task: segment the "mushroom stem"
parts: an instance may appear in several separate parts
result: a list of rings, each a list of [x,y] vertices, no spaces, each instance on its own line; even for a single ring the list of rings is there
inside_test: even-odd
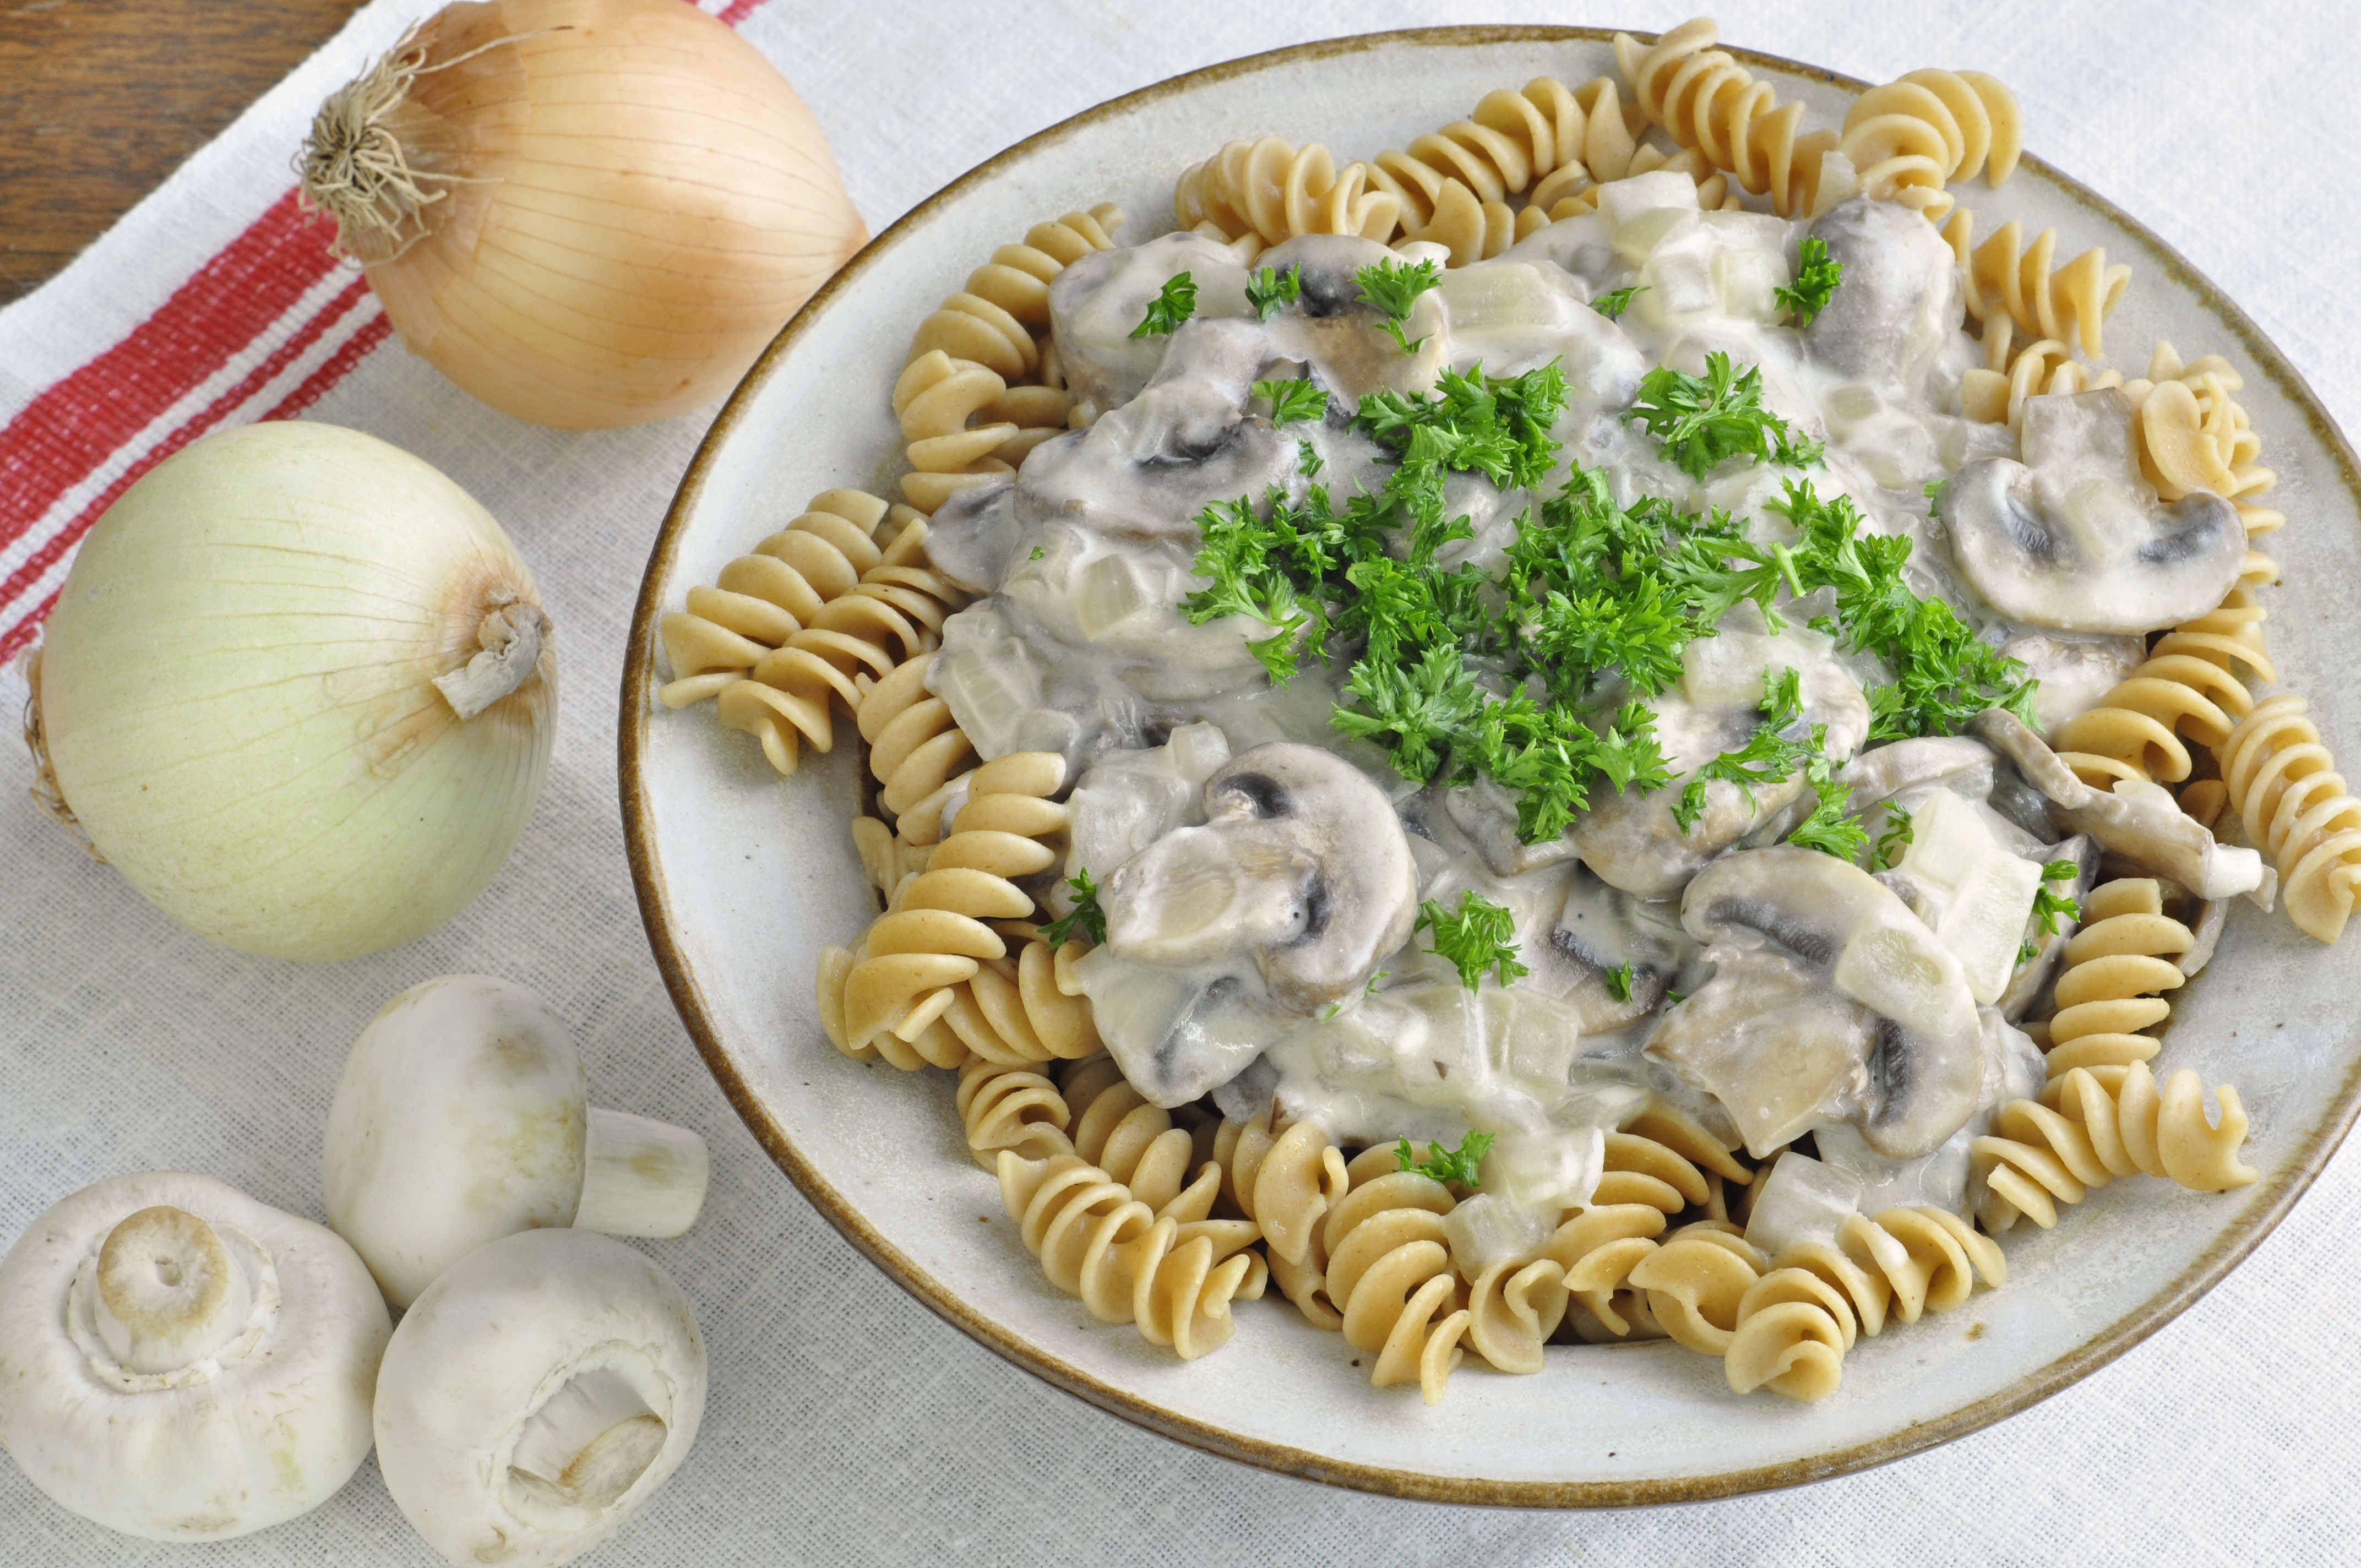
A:
[[[102,1341],[126,1369],[148,1375],[176,1371],[219,1351],[245,1327],[253,1303],[252,1286],[214,1228],[202,1218],[174,1206],[154,1206],[134,1212],[114,1227],[98,1255],[93,1318]]]
[[[631,1114],[594,1107],[589,1110],[585,1177],[573,1226],[615,1235],[671,1239],[686,1233],[694,1223],[702,1205],[709,1173],[709,1153],[704,1140],[695,1132]]]
[[[563,1501],[585,1508],[602,1508],[627,1491],[662,1450],[669,1430],[663,1419],[652,1410],[631,1382],[609,1367],[594,1367],[571,1377],[524,1425],[511,1467],[523,1480],[555,1492]]]

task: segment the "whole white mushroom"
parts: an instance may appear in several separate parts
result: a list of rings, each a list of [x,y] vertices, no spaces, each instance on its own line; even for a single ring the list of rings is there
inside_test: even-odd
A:
[[[330,1224],[357,1250],[394,1306],[408,1307],[445,1268],[489,1241],[523,1230],[566,1226],[627,1235],[668,1238],[686,1233],[699,1212],[709,1172],[709,1153],[698,1134],[647,1119],[587,1105],[585,1070],[564,1020],[526,987],[492,977],[456,974],[426,981],[394,997],[364,1031],[349,1057],[329,1114],[324,1141],[324,1197]]]
[[[435,1280],[409,1310],[386,1353],[379,1382],[376,1424],[380,1470],[396,1504],[428,1543],[456,1563],[564,1563],[606,1541],[665,1482],[687,1453],[700,1423],[707,1386],[707,1356],[691,1306],[675,1283],[644,1255],[609,1238],[577,1230],[537,1230],[509,1235],[469,1254]]]
[[[390,1329],[386,1306],[355,1251],[326,1228],[261,1204],[213,1178],[176,1172],[137,1172],[107,1179],[72,1194],[39,1215],[0,1264],[0,1444],[41,1490],[66,1508],[109,1529],[158,1541],[214,1540],[245,1534],[305,1513],[338,1491],[370,1450],[372,1394]]]

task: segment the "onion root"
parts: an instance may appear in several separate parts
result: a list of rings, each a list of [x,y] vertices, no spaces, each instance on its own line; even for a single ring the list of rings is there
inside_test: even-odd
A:
[[[27,792],[42,814],[66,829],[91,858],[102,864],[108,863],[74,815],[57,779],[45,738],[39,697],[39,651],[38,647],[27,651],[18,663],[27,677],[28,690],[23,718],[25,740],[34,765],[34,781]]]

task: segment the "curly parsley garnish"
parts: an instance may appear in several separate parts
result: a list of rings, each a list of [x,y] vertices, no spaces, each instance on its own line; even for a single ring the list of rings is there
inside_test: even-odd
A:
[[[1752,806],[1754,788],[1784,782],[1800,768],[1817,800],[1814,809],[1787,837],[1786,842],[1847,860],[1853,859],[1866,841],[1866,830],[1847,817],[1851,789],[1833,779],[1833,766],[1825,753],[1827,725],[1816,724],[1804,730],[1799,672],[1792,668],[1775,670],[1766,667],[1763,720],[1744,749],[1722,753],[1694,773],[1673,809],[1677,825],[1686,834],[1705,807],[1708,783],[1718,778],[1737,784]]]
[[[1790,479],[1771,509],[1787,516],[1804,537],[1793,553],[1800,585],[1806,591],[1827,587],[1836,590],[1836,616],[1822,626],[1852,649],[1875,653],[1897,673],[1894,683],[1870,687],[1871,740],[1886,740],[1958,733],[1979,713],[1995,707],[2005,707],[2031,725],[2036,683],[2020,662],[2004,656],[1960,618],[1946,600],[1920,598],[1903,580],[1903,568],[1913,549],[1909,538],[1861,534],[1861,519],[1848,497],[1824,501],[1808,488]]]
[[[1594,311],[1609,320],[1618,320],[1628,308],[1637,293],[1647,291],[1649,285],[1636,284],[1599,293],[1594,296],[1589,302]]]
[[[1797,328],[1807,327],[1820,311],[1824,310],[1841,280],[1842,265],[1830,259],[1826,243],[1815,236],[1806,236],[1799,244],[1799,269],[1795,285],[1774,287],[1774,300],[1791,313]]]
[[[1389,318],[1383,324],[1405,354],[1416,352],[1426,339],[1405,340],[1402,328],[1418,296],[1442,282],[1441,269],[1431,259],[1413,264],[1391,258],[1356,269],[1354,277],[1361,296]]]
[[[2050,884],[2063,882],[2071,884],[2079,881],[2081,869],[2073,861],[2062,860],[2044,863],[2041,873],[2041,883],[2037,889],[2030,917],[2039,923],[2038,937],[2056,935],[2060,918],[2079,921],[2082,911],[2074,898],[2051,893]],[[2039,954],[2038,941],[2027,939],[2019,949],[2018,962],[2027,962]]]
[[[1283,274],[1266,265],[1248,278],[1245,292],[1248,303],[1256,312],[1259,320],[1267,322],[1286,306],[1296,302],[1301,296],[1301,282],[1300,267],[1290,266]]]
[[[1193,315],[1196,303],[1196,289],[1190,272],[1184,271],[1167,280],[1156,299],[1148,304],[1142,321],[1128,335],[1135,340],[1156,335],[1169,335]]]
[[[1820,461],[1824,444],[1795,434],[1785,421],[1763,407],[1760,366],[1738,372],[1729,354],[1717,351],[1707,355],[1707,374],[1700,378],[1661,366],[1643,376],[1637,400],[1622,416],[1626,423],[1637,421],[1662,442],[1665,458],[1693,479],[1702,480],[1719,464],[1739,455],[1784,466],[1802,466]]]
[[[1276,426],[1323,419],[1328,407],[1329,393],[1304,378],[1273,380],[1258,380],[1252,383],[1253,395],[1269,400],[1272,406],[1271,422]]]
[[[1447,912],[1438,900],[1424,900],[1413,931],[1433,930],[1434,952],[1454,965],[1468,990],[1476,990],[1485,970],[1491,970],[1502,986],[1531,972],[1517,959],[1518,945],[1513,941],[1514,919],[1510,911],[1469,890],[1464,892],[1458,912]]]
[[[1786,842],[1850,861],[1854,861],[1867,841],[1866,828],[1848,816],[1851,789],[1833,778],[1834,766],[1817,745],[1804,762],[1806,784],[1816,794],[1816,808],[1787,836]],[[1825,726],[1815,726],[1816,742],[1825,735]]]
[[[1104,945],[1106,938],[1105,916],[1097,897],[1099,889],[1086,868],[1082,868],[1077,875],[1067,880],[1067,885],[1076,896],[1075,907],[1067,915],[1050,922],[1040,928],[1041,939],[1055,948],[1072,939],[1076,926],[1080,926],[1094,945]]]
[[[1400,1171],[1418,1173],[1441,1183],[1457,1182],[1470,1188],[1479,1187],[1478,1167],[1495,1140],[1494,1135],[1472,1130],[1465,1135],[1457,1151],[1447,1150],[1438,1143],[1429,1142],[1427,1158],[1421,1162],[1408,1138],[1400,1139],[1395,1154]]]
[[[1887,826],[1879,837],[1871,855],[1870,870],[1877,871],[1892,869],[1902,857],[1902,853],[1914,840],[1913,815],[1906,809],[1889,803]]]

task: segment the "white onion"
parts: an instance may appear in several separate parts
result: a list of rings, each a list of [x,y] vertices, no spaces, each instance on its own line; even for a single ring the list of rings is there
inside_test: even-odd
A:
[[[213,434],[164,462],[119,497],[87,536],[47,626],[34,681],[37,737],[65,806],[99,853],[158,906],[207,938],[251,953],[314,959],[348,958],[408,941],[444,923],[488,883],[510,853],[536,801],[555,736],[557,668],[545,617],[526,568],[492,516],[432,466],[371,436],[319,423],[273,422]]]
[[[604,427],[669,417],[725,394],[798,306],[867,236],[815,121],[778,71],[731,29],[681,0],[500,0],[447,5],[321,108],[300,165],[305,198],[337,218],[341,248],[359,260],[403,341],[476,397],[522,419],[567,428]]]

